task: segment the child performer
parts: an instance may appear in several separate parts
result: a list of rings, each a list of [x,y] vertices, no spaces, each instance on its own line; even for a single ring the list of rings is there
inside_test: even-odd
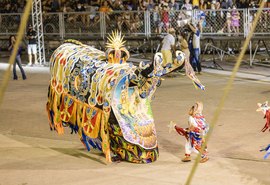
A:
[[[185,156],[182,160],[182,162],[190,162],[191,160],[191,156],[190,156],[192,152],[199,153],[201,153],[201,158],[200,162],[203,163],[209,160],[208,156],[207,155],[207,151],[206,147],[202,152],[202,145],[205,141],[204,138],[209,129],[209,127],[203,115],[202,116],[203,104],[200,102],[196,102],[194,106],[192,106],[189,112],[189,115],[188,128],[184,129],[171,122],[170,127],[176,128],[175,129],[180,135],[185,136],[186,140],[185,149]]]

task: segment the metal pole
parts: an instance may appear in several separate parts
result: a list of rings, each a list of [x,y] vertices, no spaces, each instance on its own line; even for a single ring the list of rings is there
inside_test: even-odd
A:
[[[252,43],[251,39],[249,43],[250,57],[250,67],[252,67],[253,58],[252,57]]]

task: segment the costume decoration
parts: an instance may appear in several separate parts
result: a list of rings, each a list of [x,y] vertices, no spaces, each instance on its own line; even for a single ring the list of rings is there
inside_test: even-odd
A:
[[[268,101],[264,102],[263,104],[259,103],[257,104],[259,108],[256,110],[257,112],[261,111],[264,115],[264,119],[266,119],[266,122],[264,126],[261,131],[264,132],[269,128],[269,131],[270,131],[269,125],[270,127],[270,109],[269,111],[270,107],[268,105]]]
[[[78,134],[82,142],[88,150],[94,148],[103,151],[108,162],[119,160],[123,160],[136,163],[149,163],[155,161],[158,156],[157,136],[151,106],[151,100],[157,86],[160,82],[161,76],[177,68],[183,64],[184,60],[184,54],[179,51],[178,56],[174,63],[164,68],[161,66],[162,60],[162,56],[159,52],[154,56],[154,61],[150,64],[141,63],[138,67],[126,62],[129,57],[129,53],[124,46],[124,42],[120,32],[115,31],[109,36],[108,40],[106,53],[73,40],[68,40],[62,45],[58,47],[52,55],[50,61],[51,78],[48,93],[47,111],[51,130],[55,130],[60,134],[64,134],[64,127],[70,127],[72,131]]]

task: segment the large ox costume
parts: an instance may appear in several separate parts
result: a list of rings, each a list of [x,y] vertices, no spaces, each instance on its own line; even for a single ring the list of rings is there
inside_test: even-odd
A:
[[[161,76],[181,66],[184,62],[184,54],[178,50],[177,57],[173,63],[168,65],[164,69],[162,66],[162,56],[160,53],[156,54],[153,62],[149,65],[142,64],[138,67],[126,62],[129,56],[129,52],[123,47],[124,42],[121,33],[115,32],[109,38],[106,53],[76,41],[70,40],[59,47],[53,54],[50,61],[51,79],[48,94],[47,110],[51,129],[56,131],[61,135],[64,131],[63,127],[69,126],[73,132],[78,133],[82,142],[88,150],[95,148],[101,150],[105,154],[107,161],[116,160],[123,160],[138,163],[149,163],[155,161],[158,155],[157,137],[151,107],[151,98],[157,87]],[[196,85],[203,88],[198,80],[194,75],[190,75]]]

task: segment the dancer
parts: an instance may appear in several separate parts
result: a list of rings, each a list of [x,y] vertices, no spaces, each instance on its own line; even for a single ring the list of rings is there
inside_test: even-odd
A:
[[[266,101],[266,102],[262,104],[260,103],[257,104],[259,108],[256,110],[257,112],[261,111],[264,115],[264,117],[266,120],[266,121],[265,125],[261,131],[264,132],[270,127],[270,107],[268,105],[268,101]],[[270,132],[270,129],[269,130]]]
[[[16,58],[13,65],[13,80],[18,80],[18,77],[16,73],[16,65],[18,65],[20,69],[22,76],[23,80],[26,80],[26,76],[24,71],[22,67],[21,60],[21,55],[22,49],[20,45],[17,52]],[[16,38],[13,34],[11,37],[10,35],[9,42],[9,50],[12,51],[16,42]]]
[[[201,153],[201,158],[200,162],[203,163],[209,160],[208,156],[207,155],[207,151],[206,147],[202,152],[202,146],[205,141],[205,139],[204,138],[209,129],[209,127],[202,113],[203,109],[203,104],[200,102],[196,102],[191,108],[189,112],[189,115],[188,128],[184,129],[171,122],[169,126],[170,128],[170,132],[174,129],[181,135],[185,137],[186,138],[185,151],[185,156],[182,160],[182,162],[190,162],[191,160],[191,153],[193,152],[197,153]]]

